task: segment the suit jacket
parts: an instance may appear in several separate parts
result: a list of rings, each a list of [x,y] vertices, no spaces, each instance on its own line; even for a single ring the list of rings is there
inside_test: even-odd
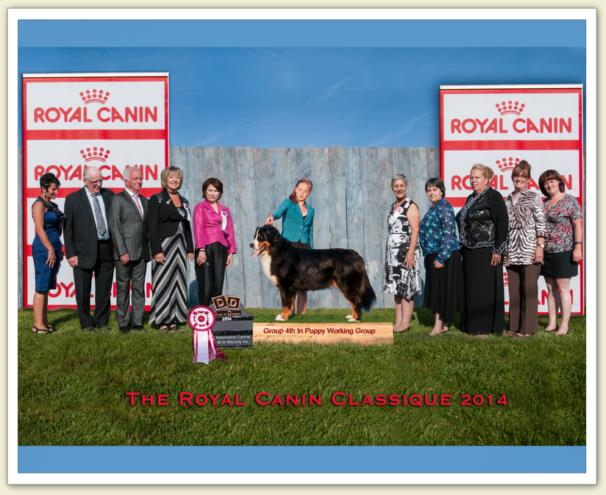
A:
[[[292,242],[298,242],[307,244],[313,249],[313,230],[314,210],[309,204],[305,203],[307,207],[308,213],[304,218],[298,205],[287,198],[281,203],[273,214],[274,220],[282,218],[282,236]]]
[[[143,259],[148,262],[150,258],[149,249],[149,244],[146,224],[133,200],[131,195],[127,190],[123,190],[122,192],[114,196],[108,222],[113,245],[114,259],[119,259],[121,255],[129,254],[130,260],[136,260]],[[148,209],[148,199],[143,196],[139,195],[145,216]]]
[[[78,255],[78,267],[85,269],[91,269],[95,265],[97,258],[97,230],[94,215],[84,187],[66,197],[64,208],[65,210],[65,221],[64,236],[66,256],[68,258]],[[105,189],[101,189],[100,194],[105,206],[106,218],[110,218],[112,199],[115,195],[109,190]]]
[[[151,251],[153,257],[159,253],[163,252],[162,243],[164,239],[173,235],[177,232],[180,222],[182,225],[187,247],[187,252],[194,254],[194,249],[191,225],[190,223],[191,215],[188,200],[180,195],[181,202],[187,212],[187,216],[184,219],[172,202],[166,189],[150,198],[146,218]]]

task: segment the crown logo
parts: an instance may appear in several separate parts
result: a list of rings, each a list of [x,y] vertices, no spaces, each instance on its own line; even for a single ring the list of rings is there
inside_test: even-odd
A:
[[[497,159],[496,163],[500,172],[506,172],[513,169],[520,163],[521,159],[520,158],[506,157],[505,158]]]
[[[94,89],[90,90],[87,89],[79,93],[82,100],[85,104],[96,103],[102,103],[102,104],[106,103],[110,95],[108,91]]]
[[[96,161],[105,162],[110,154],[110,150],[102,147],[98,147],[89,147],[80,150],[80,154],[87,163],[91,161]]]
[[[495,106],[500,115],[512,114],[516,115],[520,115],[524,110],[525,104],[518,101],[512,100],[504,101],[495,104]]]

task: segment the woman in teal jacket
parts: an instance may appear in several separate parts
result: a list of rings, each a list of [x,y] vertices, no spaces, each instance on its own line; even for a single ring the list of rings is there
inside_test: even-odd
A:
[[[298,180],[290,196],[282,202],[274,212],[267,217],[266,224],[273,224],[274,220],[282,219],[282,236],[293,244],[294,246],[302,248],[313,248],[313,231],[314,209],[307,204],[306,200],[311,193],[313,186],[312,181],[306,178],[303,178]],[[298,314],[304,314],[307,308],[307,292],[301,291],[297,294],[296,309]]]

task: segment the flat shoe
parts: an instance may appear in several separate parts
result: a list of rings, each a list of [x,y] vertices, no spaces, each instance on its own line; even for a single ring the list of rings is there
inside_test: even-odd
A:
[[[161,326],[157,329],[161,332],[168,332],[169,330],[169,326],[164,324],[165,325],[159,325]]]
[[[32,326],[32,332],[36,334],[46,334],[50,333],[48,329],[46,328],[37,328],[36,326]]]

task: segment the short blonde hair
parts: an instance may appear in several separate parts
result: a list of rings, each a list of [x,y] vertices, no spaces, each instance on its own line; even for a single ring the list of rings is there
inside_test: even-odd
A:
[[[182,170],[178,167],[173,166],[169,166],[161,171],[161,175],[160,177],[161,181],[161,185],[164,190],[168,188],[167,182],[169,175],[174,174],[178,175],[179,179],[179,186],[177,189],[181,188],[183,181],[183,174]]]
[[[484,177],[485,178],[489,180],[494,176],[494,172],[492,168],[488,166],[486,166],[480,163],[476,163],[471,167],[470,174],[475,170],[479,170],[480,172]]]

